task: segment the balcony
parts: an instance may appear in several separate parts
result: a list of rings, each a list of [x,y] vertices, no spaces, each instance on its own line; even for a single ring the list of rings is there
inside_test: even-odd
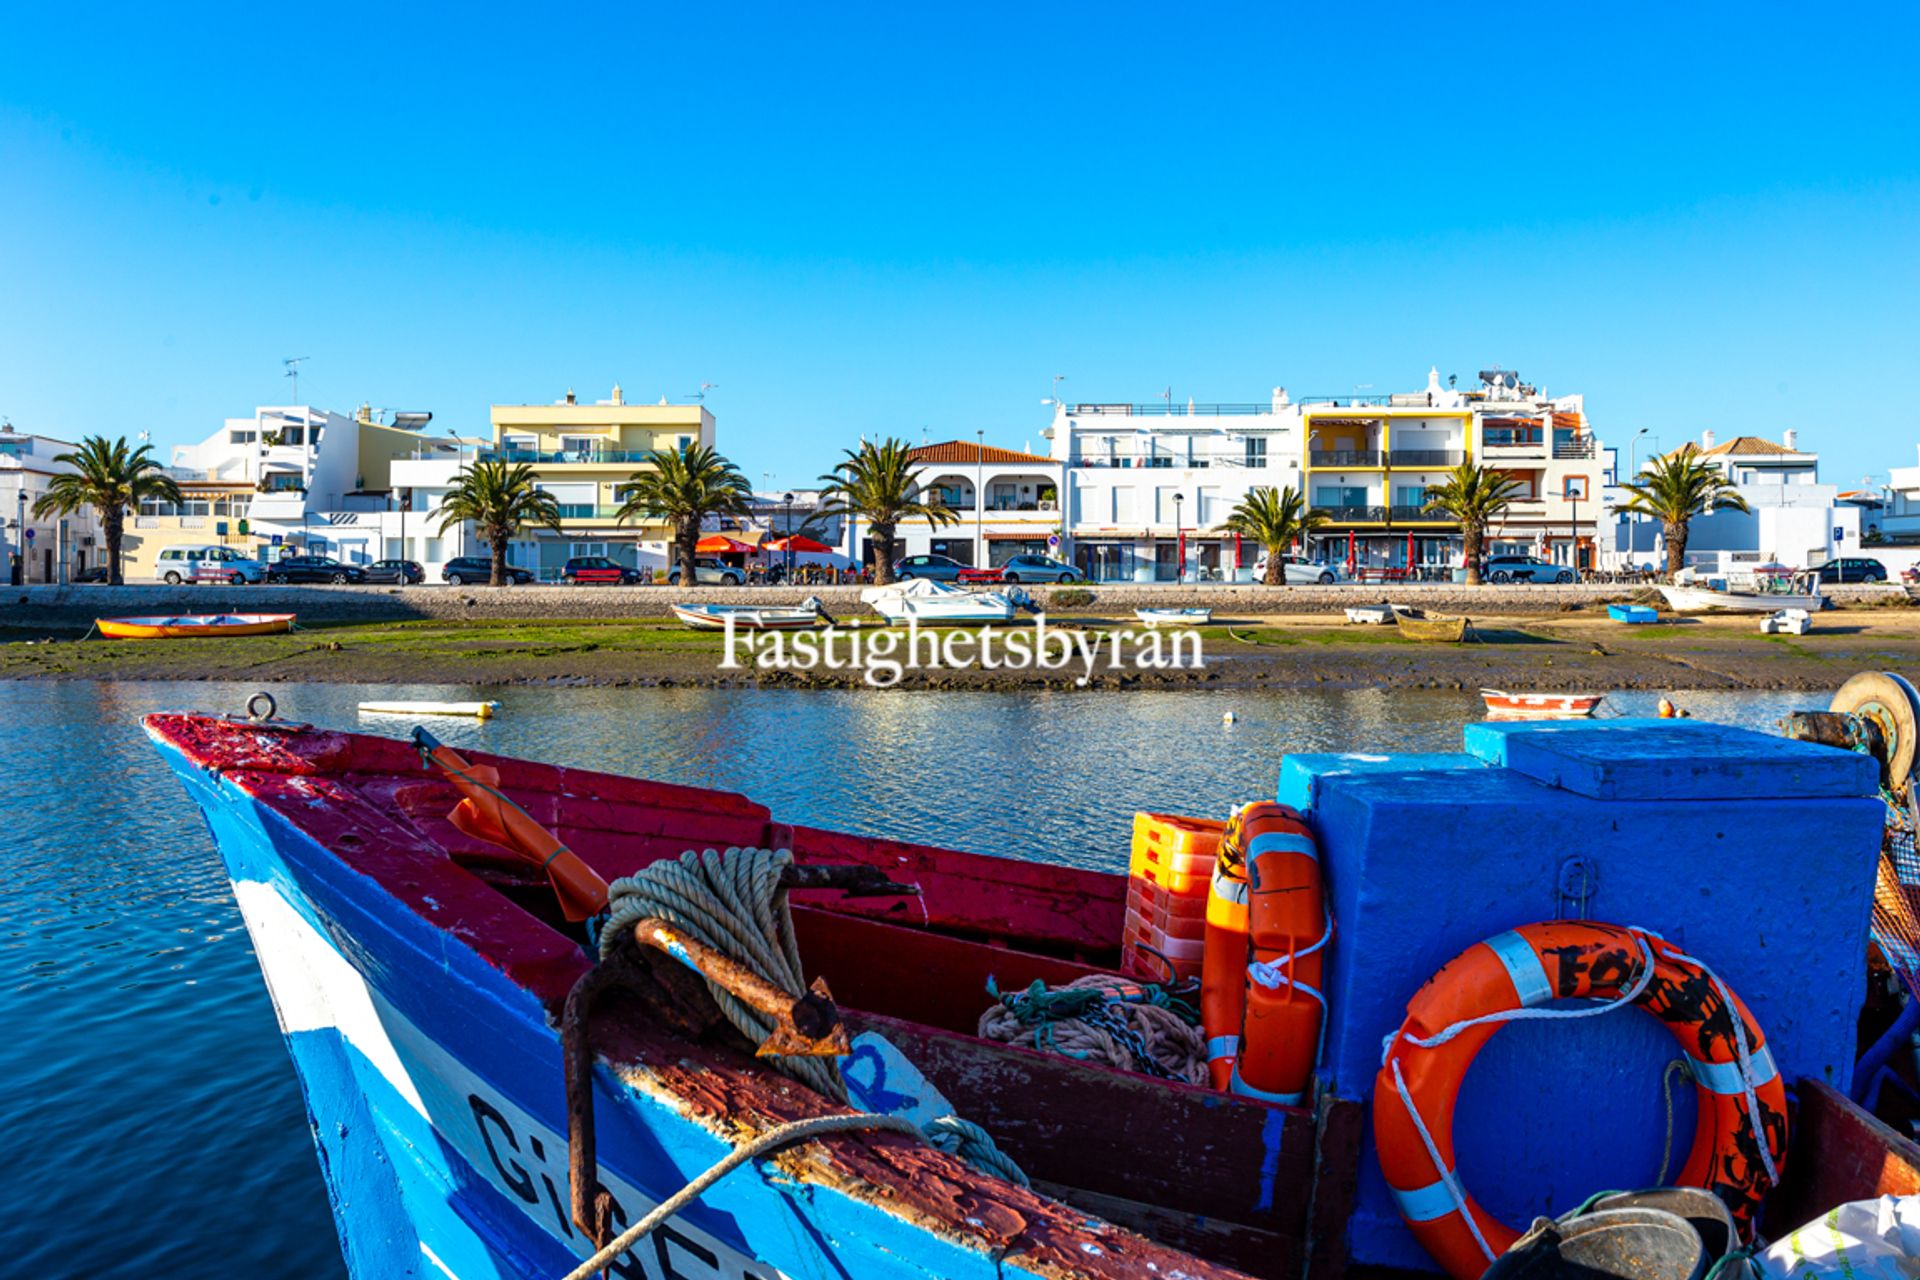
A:
[[[1595,442],[1593,436],[1569,440],[1556,440],[1553,446],[1553,457],[1557,460],[1572,460],[1591,459],[1595,457]]]
[[[1486,451],[1538,452],[1544,448],[1544,439],[1541,430],[1521,430],[1488,427],[1484,430],[1482,444]]]
[[[1432,523],[1449,524],[1454,523],[1454,518],[1442,511],[1429,511],[1422,505],[1395,505],[1390,508],[1390,519],[1397,523]]]
[[[1390,450],[1390,465],[1397,468],[1450,468],[1460,466],[1464,461],[1464,452],[1455,450],[1401,449]]]
[[[1382,523],[1386,521],[1389,508],[1382,506],[1315,506],[1313,509],[1323,514],[1330,523]]]
[[[511,463],[592,465],[597,464],[634,464],[648,461],[652,455],[652,450],[565,450],[547,451],[516,449],[481,449],[478,455],[482,461],[503,461]]]
[[[1310,466],[1317,468],[1340,468],[1345,467],[1364,468],[1379,467],[1383,465],[1383,453],[1376,449],[1355,450],[1312,450],[1309,456]]]

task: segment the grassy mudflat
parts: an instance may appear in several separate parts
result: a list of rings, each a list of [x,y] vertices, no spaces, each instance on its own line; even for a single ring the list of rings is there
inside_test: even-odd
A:
[[[1352,626],[1325,615],[1273,615],[1230,620],[1199,629],[1204,667],[1197,669],[1112,668],[1103,657],[1086,682],[1093,688],[1159,687],[1620,689],[1831,689],[1857,669],[1920,670],[1920,609],[1828,610],[1807,637],[1761,637],[1756,617],[1717,616],[1670,619],[1643,628],[1614,625],[1600,611],[1475,620],[1478,641],[1458,645],[1415,643],[1391,627]],[[189,679],[395,683],[721,685],[767,683],[845,687],[864,683],[858,670],[760,671],[744,651],[738,669],[722,670],[723,638],[659,619],[628,620],[417,621],[319,626],[280,636],[109,642],[0,629],[0,678]],[[902,687],[1011,688],[1072,686],[1088,672],[1078,656],[1058,670],[920,669],[903,673]],[[1093,640],[1117,631],[1146,635],[1110,617],[1055,615],[1047,623]],[[867,640],[883,628],[861,628]]]

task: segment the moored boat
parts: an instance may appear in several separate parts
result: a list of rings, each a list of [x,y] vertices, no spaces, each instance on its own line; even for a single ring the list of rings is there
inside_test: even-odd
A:
[[[1591,716],[1604,699],[1604,694],[1562,694],[1546,693],[1518,694],[1483,688],[1480,692],[1489,715],[1511,718],[1574,718]]]
[[[291,630],[296,614],[272,614],[160,615],[96,619],[96,626],[103,637],[134,639],[204,637],[213,636],[250,636],[281,633]]]
[[[1608,604],[1607,611],[1609,618],[1616,622],[1631,625],[1644,625],[1658,622],[1658,612],[1650,606],[1634,604]]]
[[[1205,625],[1211,621],[1212,608],[1195,607],[1191,608],[1140,608],[1135,611],[1137,619],[1149,627],[1164,625]]]
[[[1866,980],[1866,918],[1884,819],[1880,786],[1906,787],[1915,697],[1885,679],[1860,706],[1897,702],[1905,717],[1812,719],[1802,742],[1692,721],[1468,726],[1463,754],[1287,756],[1273,800],[1239,811],[1260,884],[1327,871],[1325,902],[1288,915],[1299,894],[1256,895],[1223,972],[1243,982],[1244,1007],[1300,1016],[1292,1038],[1249,1028],[1237,1051],[1318,1072],[1296,1098],[1228,1063],[1226,1091],[993,1039],[986,1015],[1093,980],[1164,1009],[1195,993],[1114,972],[1132,916],[1178,941],[1212,929],[1215,881],[1183,845],[1118,876],[792,826],[738,795],[493,757],[459,760],[422,732],[413,744],[260,719],[149,716],[146,731],[208,818],[301,1075],[351,1274],[558,1275],[669,1196],[678,1208],[615,1265],[636,1276],[659,1256],[684,1275],[917,1277],[1338,1277],[1344,1262],[1417,1267],[1423,1244],[1459,1276],[1482,1272],[1481,1210],[1429,1151],[1479,1129],[1474,1182],[1517,1221],[1486,1236],[1504,1243],[1543,1205],[1658,1150],[1662,1091],[1616,1089],[1601,1108],[1557,1093],[1553,1041],[1473,1063],[1478,1089],[1457,1087],[1492,1025],[1446,1048],[1452,995],[1470,995],[1503,1018],[1564,1016],[1556,995],[1646,1008],[1687,1046],[1700,1119],[1679,1182],[1713,1189],[1743,1226],[1776,1185],[1810,1215],[1910,1164],[1839,1095],[1818,1097],[1820,1158],[1792,1155],[1781,1084],[1848,1083]],[[715,962],[641,891],[681,883],[742,922],[723,884],[778,883],[767,928],[792,937],[781,980]],[[1673,1046],[1650,1049],[1629,1013],[1585,1023],[1577,1059],[1656,1086]],[[1696,904],[1734,899],[1757,880],[1791,886],[1803,929],[1758,938],[1748,915]],[[1014,1168],[922,1143],[948,1111],[985,1127]],[[838,1055],[845,1102],[775,1065]],[[714,982],[748,1003],[767,1025],[750,1036],[712,1000]],[[684,1203],[675,1195],[720,1158],[754,1162]],[[740,879],[682,879],[738,853],[756,870]],[[1810,869],[1798,852],[1813,840],[1841,855]],[[1513,1110],[1522,1092],[1552,1117]],[[1878,759],[1824,741],[1871,744]],[[1515,839],[1514,822],[1554,838]],[[1740,856],[1701,857],[1712,840]]]
[[[1788,608],[1769,615],[1761,621],[1760,630],[1762,634],[1807,635],[1811,629],[1811,615],[1808,610],[1800,608]]]
[[[1398,629],[1411,639],[1423,642],[1459,642],[1465,640],[1471,621],[1463,616],[1431,614],[1417,608],[1396,605],[1392,607]]]
[[[892,623],[912,622],[924,625],[985,624],[1010,622],[1029,600],[1024,591],[1016,586],[1003,591],[979,592],[926,579],[917,578],[881,586],[868,587],[861,592],[861,600]]]
[[[1684,613],[1720,610],[1771,613],[1794,608],[1815,612],[1826,608],[1826,598],[1817,592],[1796,593],[1750,592],[1661,584],[1658,589],[1674,611]]]
[[[362,701],[356,709],[363,714],[398,716],[435,715],[458,716],[489,719],[501,709],[501,703],[494,700],[466,701],[400,700]]]
[[[671,606],[673,614],[689,628],[700,630],[725,630],[729,625],[739,630],[765,631],[806,629],[820,625],[825,619],[821,602],[816,598],[810,598],[799,607],[768,607],[745,605],[676,603]]]
[[[1344,613],[1348,623],[1367,625],[1388,625],[1394,623],[1396,616],[1395,607],[1385,602],[1375,605],[1353,606],[1345,608]]]

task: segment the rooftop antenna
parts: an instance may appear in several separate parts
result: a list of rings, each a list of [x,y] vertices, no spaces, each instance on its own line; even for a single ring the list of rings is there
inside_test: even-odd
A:
[[[1059,382],[1067,379],[1067,375],[1053,375],[1051,381],[1052,385],[1049,397],[1041,402],[1044,404],[1056,406],[1060,404],[1058,389]]]
[[[701,382],[699,391],[687,397],[695,401],[703,403],[707,392],[711,390],[719,389],[719,385],[708,382]]]
[[[300,357],[284,358],[282,362],[286,369],[286,376],[292,379],[293,404],[299,405],[298,389],[299,365],[311,357]]]

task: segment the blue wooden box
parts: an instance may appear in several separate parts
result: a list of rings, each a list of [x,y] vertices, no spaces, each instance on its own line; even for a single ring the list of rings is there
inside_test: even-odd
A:
[[[1664,935],[1711,965],[1750,1005],[1790,1086],[1807,1075],[1846,1088],[1865,983],[1866,936],[1883,819],[1874,760],[1862,755],[1696,721],[1625,720],[1470,723],[1463,753],[1446,755],[1294,755],[1282,762],[1278,799],[1306,811],[1318,836],[1336,928],[1326,978],[1330,1008],[1321,1080],[1344,1098],[1370,1099],[1384,1039],[1401,1023],[1409,997],[1442,965],[1473,944],[1516,925],[1564,916],[1643,926]],[[1480,1054],[1460,1094],[1455,1131],[1461,1177],[1489,1210],[1522,1230],[1534,1215],[1563,1212],[1597,1189],[1653,1185],[1663,1146],[1662,1068],[1678,1055],[1674,1040],[1647,1014],[1626,1008],[1602,1018],[1505,1026]],[[1400,1221],[1371,1148],[1370,1127],[1349,1238],[1356,1263],[1434,1269]],[[1676,1166],[1684,1160],[1693,1129],[1692,1089],[1675,1090]]]

